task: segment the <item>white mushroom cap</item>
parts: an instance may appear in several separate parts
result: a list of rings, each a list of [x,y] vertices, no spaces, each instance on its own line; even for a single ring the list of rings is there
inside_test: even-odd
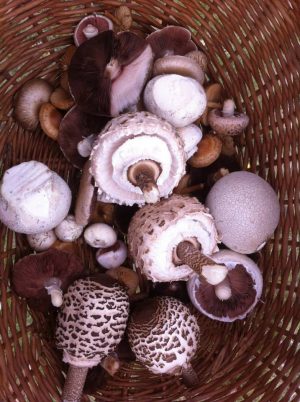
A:
[[[177,132],[181,138],[184,144],[184,149],[187,155],[188,160],[197,150],[197,146],[198,144],[201,140],[203,135],[201,130],[198,126],[194,124],[189,125],[182,128],[177,128]]]
[[[44,251],[48,249],[54,244],[57,239],[54,230],[51,230],[46,232],[35,234],[31,234],[27,235],[27,239],[29,244],[32,248],[33,250],[38,251]]]
[[[144,92],[144,103],[148,111],[166,120],[176,127],[184,127],[196,121],[202,114],[205,110],[207,102],[205,91],[198,81],[189,77],[186,77],[175,74],[167,74],[158,76],[149,81]]]
[[[204,255],[210,255],[218,250],[217,243],[219,240],[212,216],[209,214],[207,209],[195,198],[173,195],[169,199],[161,201],[154,205],[148,205],[140,209],[134,216],[131,221],[128,231],[128,242],[129,252],[137,267],[140,268],[147,278],[155,282],[164,282],[184,280],[188,280],[195,272],[187,265],[174,265],[174,255],[177,245],[184,240],[191,240],[201,245],[201,250]]]
[[[30,161],[22,163],[11,168],[5,172],[0,185],[0,220],[12,230],[16,232],[28,234],[35,234],[45,232],[50,230],[59,224],[65,217],[69,210],[71,202],[71,192],[69,186],[59,175],[52,171],[45,164],[35,161]]]
[[[66,242],[72,242],[78,239],[81,235],[83,231],[83,226],[76,223],[75,218],[73,215],[68,215],[55,229],[55,233],[59,240]]]
[[[117,240],[117,235],[114,229],[110,226],[104,223],[96,223],[87,227],[84,232],[84,238],[87,244],[88,244],[92,247],[99,248],[104,248],[111,247]]]
[[[97,251],[96,255],[96,259],[99,264],[103,267],[107,269],[113,269],[119,267],[123,264],[127,257],[127,248],[124,242],[120,240],[118,240],[115,244],[110,247],[106,248],[101,248]]]
[[[128,168],[141,161],[150,160],[160,166],[161,172],[156,182],[160,197],[167,197],[176,186],[185,172],[186,155],[183,149],[183,144],[175,129],[167,122],[147,112],[137,112],[122,115],[110,121],[99,136],[91,153],[91,172],[95,180],[99,195],[98,199],[102,201],[130,205],[137,204],[141,205],[145,204],[145,198],[141,189],[128,180]]]

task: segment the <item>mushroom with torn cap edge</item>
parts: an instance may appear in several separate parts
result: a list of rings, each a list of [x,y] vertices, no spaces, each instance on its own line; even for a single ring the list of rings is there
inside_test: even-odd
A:
[[[105,16],[94,13],[85,17],[78,23],[75,29],[73,37],[74,37],[74,42],[77,47],[81,45],[84,42],[96,36],[101,32],[108,30],[113,30],[113,24],[111,20]]]

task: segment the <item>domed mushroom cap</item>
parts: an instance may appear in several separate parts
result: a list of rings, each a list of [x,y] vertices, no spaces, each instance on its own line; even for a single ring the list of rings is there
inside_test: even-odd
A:
[[[206,205],[214,218],[216,226],[222,241],[227,247],[237,252],[244,254],[250,254],[255,252],[262,248],[266,242],[273,234],[279,222],[280,211],[280,207],[277,195],[269,183],[257,175],[246,171],[231,173],[219,180],[214,185],[207,196]]]
[[[171,125],[158,117],[147,112],[138,112],[125,114],[110,121],[99,136],[91,153],[91,172],[95,180],[99,195],[98,199],[101,201],[129,205],[137,204],[141,205],[145,204],[145,197],[142,191],[132,179],[130,173],[130,168],[141,162],[149,161],[148,165],[154,165],[155,177],[160,198],[168,196],[184,174],[186,157],[182,140]]]
[[[57,174],[42,163],[35,161],[29,161],[14,166],[5,172],[0,185],[0,220],[12,230],[20,233],[29,234],[35,234],[45,232],[50,230],[59,224],[65,217],[69,210],[71,202],[71,192],[69,187],[65,181]]]
[[[187,283],[187,287],[190,299],[194,305],[200,312],[213,319],[225,322],[232,322],[238,319],[244,319],[249,312],[255,307],[261,296],[263,284],[263,280],[259,267],[248,257],[229,250],[221,250],[213,255],[214,261],[225,264],[229,271],[226,280],[231,291],[230,297],[225,300],[221,300],[217,297],[215,287],[202,280],[197,276],[192,277]]]
[[[63,350],[63,361],[79,367],[91,367],[96,365],[106,356],[111,352],[113,352],[121,340],[124,334],[127,322],[129,309],[129,303],[127,294],[124,288],[111,278],[105,275],[97,275],[97,276],[75,281],[68,289],[64,296],[64,302],[58,316],[56,334],[56,343],[58,348]]]
[[[196,318],[183,303],[172,297],[158,297],[146,300],[135,307],[131,315],[128,326],[128,338],[130,345],[138,360],[146,366],[151,371],[156,374],[167,374],[180,375],[183,368],[186,368],[195,354],[199,345],[200,335],[200,330]]]
[[[220,135],[228,135],[232,136],[240,134],[249,124],[249,117],[244,113],[239,113],[234,110],[235,106],[234,102],[230,98],[224,102],[222,110],[215,109],[211,110],[208,114],[208,123],[214,131]]]
[[[155,282],[166,282],[183,280],[187,280],[195,273],[188,265],[177,265],[176,260],[175,251],[179,243],[185,240],[189,240],[197,244],[201,245],[201,250],[206,256],[218,251],[217,243],[218,237],[212,216],[209,214],[207,209],[195,198],[186,197],[178,195],[174,195],[169,198],[153,205],[148,205],[140,209],[134,216],[131,221],[128,231],[128,240],[129,252],[135,263],[149,279]]]

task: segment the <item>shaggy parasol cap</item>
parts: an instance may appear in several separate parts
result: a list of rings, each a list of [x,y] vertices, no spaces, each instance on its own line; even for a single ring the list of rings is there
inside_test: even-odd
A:
[[[60,288],[63,292],[84,270],[83,264],[78,257],[72,254],[58,250],[54,248],[38,254],[31,254],[21,259],[13,266],[12,273],[12,284],[14,289],[19,296],[29,299],[29,304],[36,309],[44,311],[50,307],[50,298],[45,286],[50,278],[58,278],[61,282]]]
[[[100,201],[129,205],[137,204],[141,205],[145,204],[145,196],[140,187],[130,179],[130,168],[146,161],[155,166],[157,171],[156,184],[160,198],[168,196],[177,185],[180,179],[185,174],[185,164],[187,156],[184,150],[183,142],[172,125],[149,112],[137,112],[135,113],[128,113],[111,120],[104,129],[96,141],[91,154],[91,172],[95,180],[95,184],[98,188],[98,197]]]
[[[96,365],[105,357],[110,353],[115,351],[124,334],[127,322],[129,310],[129,303],[127,294],[124,288],[111,278],[106,275],[101,274],[95,276],[77,280],[70,286],[64,296],[64,302],[58,316],[56,334],[56,343],[58,348],[63,350],[63,361],[77,367],[92,367]]]
[[[173,195],[169,199],[161,201],[154,205],[148,205],[140,209],[134,216],[131,221],[128,231],[128,240],[129,252],[136,265],[148,278],[154,282],[164,282],[184,280],[188,280],[195,272],[187,265],[175,265],[174,260],[174,254],[178,244],[186,240],[196,241],[201,246],[201,250],[204,255],[210,255],[218,250],[217,243],[219,240],[212,216],[209,214],[207,209],[195,198],[186,197],[178,195]]]
[[[223,300],[216,296],[216,287],[209,284],[197,276],[192,277],[188,282],[187,287],[190,299],[194,305],[200,312],[213,319],[225,322],[232,322],[238,319],[244,319],[249,312],[255,307],[261,296],[263,284],[263,279],[259,268],[249,257],[229,250],[222,250],[212,256],[214,261],[225,264],[229,270],[226,279],[225,287],[229,287],[231,296]],[[225,285],[221,283],[219,286]]]
[[[137,360],[144,364],[149,370],[156,374],[163,374],[180,375],[183,369],[188,367],[197,350],[200,338],[200,330],[196,318],[183,303],[172,297],[158,297],[151,299],[147,299],[135,307],[130,318],[128,328],[128,338],[131,347],[136,356]]]

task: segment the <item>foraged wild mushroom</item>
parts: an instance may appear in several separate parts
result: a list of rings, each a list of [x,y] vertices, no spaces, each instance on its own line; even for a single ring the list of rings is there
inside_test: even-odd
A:
[[[197,150],[197,146],[200,142],[202,138],[202,132],[200,128],[196,125],[194,124],[190,124],[190,125],[180,128],[177,129],[177,132],[181,138],[184,144],[184,149],[187,155],[188,160]]]
[[[156,374],[182,375],[191,387],[194,379],[194,386],[197,385],[197,374],[192,370],[191,361],[199,347],[200,337],[200,330],[195,316],[190,312],[189,308],[177,299],[170,297],[157,297],[143,301],[135,306],[130,317],[127,330],[129,343],[136,356],[137,360],[144,364],[150,371]]]
[[[183,27],[177,26],[168,26],[152,33],[146,37],[146,41],[151,45],[154,55],[155,59],[170,55],[184,55],[191,51],[197,50],[197,46],[195,44],[191,39],[191,34],[189,30]]]
[[[49,231],[41,233],[35,234],[31,234],[27,235],[27,239],[29,244],[33,250],[38,251],[43,251],[47,250],[54,244],[57,239],[54,230],[49,230]]]
[[[113,24],[111,20],[105,16],[94,13],[83,18],[77,25],[74,32],[74,42],[77,47],[87,40],[88,40],[96,36],[101,32],[108,30],[113,30]]]
[[[98,189],[98,199],[102,201],[130,205],[137,204],[142,205],[146,202],[156,202],[159,198],[168,196],[184,174],[186,155],[184,151],[182,141],[172,126],[167,122],[147,112],[137,112],[122,115],[110,121],[96,141],[91,154],[91,171]]]
[[[154,205],[147,205],[136,212],[129,225],[127,242],[129,249],[129,254],[138,268],[153,282],[165,282],[187,280],[196,273],[205,277],[208,282],[216,284],[220,282],[226,277],[227,269],[211,260],[208,256],[218,250],[217,244],[218,238],[213,219],[206,208],[195,198],[174,195]]]
[[[157,76],[148,82],[145,89],[143,98],[146,109],[152,113],[162,118],[163,118],[176,127],[184,127],[194,122],[201,116],[205,109],[206,105],[206,96],[203,87],[194,79],[175,74],[169,74]]]
[[[116,243],[117,239],[117,235],[114,229],[110,226],[106,224],[102,223],[97,223],[90,225],[85,229],[84,234],[84,238],[87,244],[88,244],[92,247],[97,248],[106,248],[110,247]]]
[[[261,296],[263,284],[263,279],[260,271],[257,265],[249,258],[245,256],[229,250],[223,250],[214,254],[213,258],[216,262],[225,264],[228,269],[228,274],[225,280],[216,286],[211,285],[204,281],[200,277],[194,276],[188,282],[187,287],[190,299],[196,308],[202,313],[213,319],[226,322],[232,322],[238,319],[244,319],[249,312],[255,307]]]
[[[50,101],[52,105],[61,110],[68,110],[74,105],[74,101],[70,94],[61,87],[57,87],[52,93],[50,97]]]
[[[111,278],[106,275],[97,275],[92,277],[75,281],[68,289],[64,296],[64,302],[58,316],[56,334],[56,344],[59,349],[63,349],[63,361],[69,364],[69,368],[63,391],[62,399],[65,401],[79,401],[81,396],[87,373],[89,368],[97,365],[106,357],[115,351],[124,334],[127,322],[129,310],[129,304],[128,297],[124,288]]]
[[[132,25],[132,18],[131,11],[128,6],[123,5],[119,7],[118,7],[115,12],[115,15],[118,21],[119,28],[121,31],[125,31],[130,29]]]
[[[222,147],[222,142],[216,135],[210,134],[206,134],[199,143],[197,150],[193,155],[188,161],[190,165],[197,168],[209,166],[210,165],[217,160],[221,153]]]
[[[46,81],[42,79],[37,78],[29,81],[24,84],[21,88],[17,94],[15,101],[14,108],[14,116],[21,125],[24,128],[31,131],[35,130],[38,126],[39,122],[39,112],[40,108],[43,103],[49,102],[50,97],[53,90],[50,84]]]
[[[59,110],[58,110],[50,103],[45,103],[41,105],[39,113],[39,118],[40,124],[42,129],[46,135],[54,140],[57,140],[59,131],[59,128],[63,117]]]
[[[93,146],[94,143],[96,138],[96,134],[92,134],[87,137],[83,138],[84,139],[79,142],[78,141],[77,148],[78,152],[82,157],[86,158],[90,156]]]
[[[67,113],[62,120],[59,129],[58,138],[57,140],[64,155],[68,161],[78,168],[82,168],[88,156],[84,158],[78,151],[78,143],[92,134],[98,134],[109,120],[107,117],[95,116],[82,112],[79,107],[75,105]]]
[[[153,57],[151,48],[146,41],[133,33],[128,31],[115,34],[111,31],[106,31],[87,41],[78,47],[72,59],[69,69],[69,81],[70,91],[76,103],[82,111],[91,114],[106,116],[116,116],[121,112],[137,103],[152,65],[152,61]]]
[[[260,250],[272,235],[278,225],[280,213],[280,206],[278,198],[275,192],[268,182],[257,175],[246,171],[232,172],[216,182],[210,191],[206,200],[206,204],[215,220],[215,224],[222,241],[227,247],[242,254],[250,254]]]
[[[116,242],[111,246],[107,248],[99,248],[99,249],[96,254],[96,259],[99,264],[106,269],[110,270],[111,269],[119,267],[123,264],[127,257],[127,248],[124,242],[120,240]]]
[[[213,109],[222,109],[223,97],[223,93],[224,91],[222,87],[219,83],[213,83],[204,88],[207,100],[207,106],[204,112],[200,118],[201,125],[202,124],[206,126],[208,126],[209,125],[208,120],[208,116],[209,112]]]
[[[55,229],[55,233],[58,239],[64,242],[72,242],[78,239],[81,235],[83,231],[83,226],[76,223],[75,218],[73,215],[68,215]]]
[[[204,52],[203,52],[199,50],[194,50],[185,54],[185,57],[191,58],[192,60],[196,61],[204,73],[207,71],[207,67],[208,61],[207,57]]]
[[[115,268],[109,269],[106,273],[106,274],[115,279],[125,287],[129,296],[131,296],[135,294],[137,289],[139,285],[139,278],[136,272],[129,268],[122,266],[120,266]]]
[[[29,234],[34,234],[46,232],[57,226],[65,217],[68,213],[71,202],[71,192],[69,187],[65,181],[56,173],[42,163],[35,161],[29,161],[14,166],[6,171],[3,176],[0,186],[0,220],[10,229],[20,233]]]
[[[82,175],[80,181],[79,189],[77,195],[75,207],[75,220],[78,225],[85,226],[89,223],[90,218],[93,204],[95,197],[94,198],[95,188],[92,182],[92,176],[90,173],[90,161],[88,160],[85,164],[83,168]]]
[[[57,308],[62,304],[62,292],[66,290],[69,285],[83,273],[84,269],[83,265],[78,257],[69,253],[54,249],[50,249],[38,254],[31,254],[21,259],[13,266],[12,273],[12,284],[15,291],[19,296],[27,298],[29,303],[32,307],[45,312],[50,306],[50,296],[52,304]]]
[[[245,113],[241,113],[235,112],[235,105],[233,99],[227,99],[223,105],[223,109],[221,110],[214,109],[209,112],[208,117],[208,122],[211,127],[214,131],[220,135],[230,135],[232,136],[240,134],[247,126],[249,122],[249,117]]]

